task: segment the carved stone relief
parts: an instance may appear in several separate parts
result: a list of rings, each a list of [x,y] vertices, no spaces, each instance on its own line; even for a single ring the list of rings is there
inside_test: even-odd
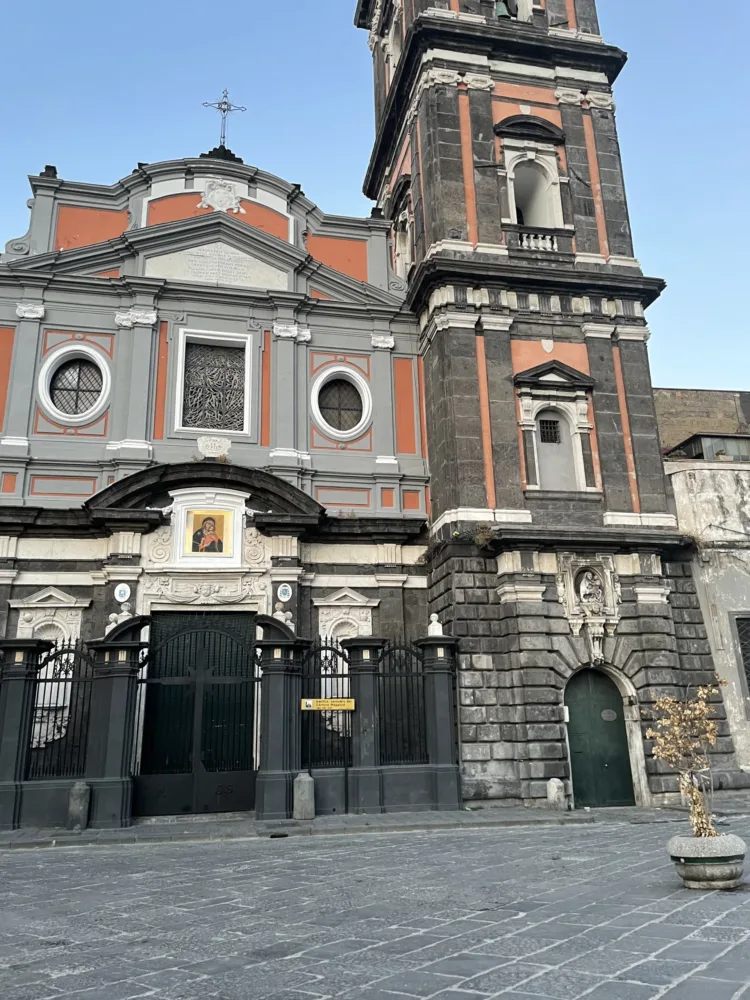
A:
[[[559,601],[563,606],[573,634],[577,636],[583,633],[586,638],[592,664],[601,664],[604,659],[604,638],[614,634],[620,619],[620,607],[622,600],[621,586],[612,555],[602,554],[591,557],[578,556],[571,553],[559,553],[556,581]]]
[[[80,636],[82,612],[92,604],[90,600],[76,598],[54,587],[48,587],[22,600],[14,600],[9,602],[10,607],[19,609],[19,616],[16,637],[27,639],[34,638],[68,642],[76,640]]]

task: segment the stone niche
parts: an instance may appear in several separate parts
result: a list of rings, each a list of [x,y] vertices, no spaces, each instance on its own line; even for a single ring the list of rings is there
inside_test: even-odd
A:
[[[210,285],[220,285],[258,288],[284,291],[289,289],[289,276],[287,272],[236,248],[220,242],[214,242],[190,248],[147,258],[145,265],[145,276],[164,278]]]

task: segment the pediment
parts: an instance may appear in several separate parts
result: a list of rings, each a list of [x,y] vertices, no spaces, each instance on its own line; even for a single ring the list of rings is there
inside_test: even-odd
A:
[[[520,387],[568,389],[575,390],[587,390],[594,387],[595,381],[591,376],[558,361],[551,361],[516,374],[514,378],[515,385]]]
[[[161,278],[170,281],[256,290],[289,291],[306,294],[314,287],[323,297],[359,305],[380,304],[399,308],[404,301],[401,287],[388,291],[350,277],[316,260],[304,249],[246,224],[223,212],[216,213],[127,231],[116,239],[75,249],[20,258],[5,265],[13,272],[34,272],[80,278],[88,282],[107,272],[118,271],[126,283],[130,274]]]
[[[78,608],[88,608],[92,601],[85,599],[77,598],[55,587],[48,587],[25,598],[9,601],[9,605],[13,608],[29,609],[52,608],[63,608],[67,609]]]
[[[379,605],[380,601],[376,599],[368,598],[347,586],[324,598],[313,598],[313,605],[317,607],[342,607],[346,608],[367,607],[371,608]]]
[[[288,270],[274,265],[238,248],[220,241],[214,241],[166,253],[161,253],[146,257],[144,263],[144,276],[205,284],[288,291],[290,287],[290,275]]]

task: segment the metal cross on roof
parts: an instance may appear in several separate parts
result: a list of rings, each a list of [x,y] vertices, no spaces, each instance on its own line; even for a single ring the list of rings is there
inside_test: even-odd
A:
[[[225,88],[221,99],[216,102],[204,102],[203,107],[216,109],[221,115],[221,123],[220,146],[226,147],[227,129],[227,119],[230,114],[236,112],[244,112],[248,108],[241,106],[233,105],[229,97],[228,90]]]

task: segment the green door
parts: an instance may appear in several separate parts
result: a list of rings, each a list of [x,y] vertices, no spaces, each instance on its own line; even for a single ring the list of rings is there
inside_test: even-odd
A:
[[[605,674],[587,668],[575,675],[566,686],[565,701],[569,714],[568,730],[573,790],[576,806],[626,806],[635,804],[622,697],[615,684]]]

